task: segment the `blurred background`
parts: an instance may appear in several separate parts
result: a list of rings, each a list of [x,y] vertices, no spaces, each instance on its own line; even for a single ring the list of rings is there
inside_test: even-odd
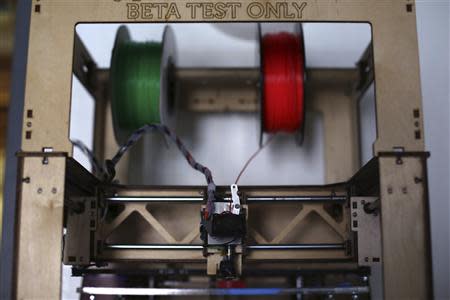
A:
[[[14,29],[16,1],[14,0],[1,0],[0,3],[0,233],[1,235],[3,198],[3,183],[5,159],[6,135],[6,128],[9,99],[9,89],[11,81],[11,72],[14,36]]]

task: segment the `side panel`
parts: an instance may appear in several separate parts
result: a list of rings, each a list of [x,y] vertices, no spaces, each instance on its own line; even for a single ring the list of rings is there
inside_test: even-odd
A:
[[[23,170],[21,175],[22,187],[18,211],[17,245],[18,251],[16,261],[17,265],[16,298],[21,299],[60,299],[60,285],[61,281],[60,274],[62,258],[62,237],[64,193],[64,180],[66,157],[28,157],[22,159]]]
[[[380,164],[381,219],[384,285],[385,299],[432,299],[432,279],[429,243],[429,221],[426,173],[426,163],[424,157],[380,157]]]
[[[1,239],[0,282],[0,299],[11,299],[13,294],[14,258],[16,251],[14,247],[14,242],[16,218],[16,205],[18,162],[16,156],[16,152],[20,150],[21,144],[22,120],[24,101],[25,78],[27,62],[28,40],[31,8],[28,1],[24,0],[17,1],[16,20],[14,43],[14,55],[12,69],[12,78],[10,99],[8,115],[6,151],[5,156],[4,190],[3,213],[3,220]]]

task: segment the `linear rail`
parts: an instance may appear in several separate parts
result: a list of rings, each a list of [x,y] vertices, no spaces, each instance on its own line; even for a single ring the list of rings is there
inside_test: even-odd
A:
[[[351,295],[366,294],[370,291],[368,286],[355,286],[351,287],[336,287],[294,288],[207,288],[203,289],[199,288],[192,289],[182,288],[120,288],[98,287],[83,287],[78,290],[81,294],[98,295],[109,295],[132,296],[224,296],[228,295],[237,296],[247,296],[266,295],[270,296],[281,295],[293,295],[297,294],[308,295]]]
[[[246,250],[341,250],[345,249],[345,244],[280,244],[276,245],[264,244],[260,244],[258,245],[252,245],[246,246]],[[203,245],[187,245],[165,244],[110,244],[105,246],[106,249],[117,250],[199,250],[203,249]]]
[[[252,202],[319,202],[342,202],[346,201],[347,197],[345,196],[284,196],[280,197],[276,196],[264,196],[260,197],[245,197],[247,203]],[[113,197],[109,197],[105,198],[106,201],[111,202],[117,202],[121,203],[126,202],[191,202],[195,203],[204,201],[204,197],[160,197],[138,196],[134,197],[130,196],[117,196]],[[224,198],[224,200],[229,200],[232,198]]]

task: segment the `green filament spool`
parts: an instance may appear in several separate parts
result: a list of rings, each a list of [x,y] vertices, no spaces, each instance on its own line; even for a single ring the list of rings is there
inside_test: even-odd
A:
[[[115,135],[118,142],[123,143],[132,132],[148,123],[162,123],[171,126],[173,111],[173,98],[170,93],[169,86],[174,60],[175,44],[172,30],[166,26],[163,37],[163,43],[151,42],[132,42],[127,27],[121,26],[117,32],[115,44],[112,55],[110,74],[111,94],[111,105]]]

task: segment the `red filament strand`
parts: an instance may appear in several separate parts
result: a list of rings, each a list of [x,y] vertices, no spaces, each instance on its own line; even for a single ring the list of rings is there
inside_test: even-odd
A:
[[[300,129],[303,125],[304,111],[304,71],[303,48],[300,36],[284,32],[273,34],[266,34],[262,39],[263,53],[264,98],[263,116],[264,114],[264,131],[270,133],[281,132],[293,132]]]

